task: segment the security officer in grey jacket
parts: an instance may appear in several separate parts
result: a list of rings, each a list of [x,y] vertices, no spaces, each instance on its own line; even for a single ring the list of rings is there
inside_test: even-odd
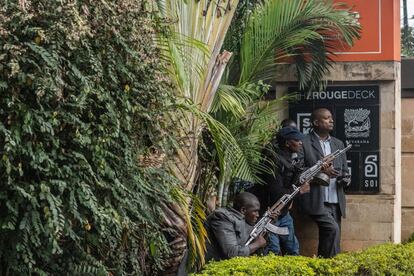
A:
[[[333,164],[322,171],[328,175],[330,180],[327,186],[311,185],[310,193],[301,195],[299,202],[303,212],[307,213],[318,225],[319,233],[318,255],[326,258],[334,256],[340,252],[341,217],[345,217],[346,204],[344,190],[344,186],[349,185],[348,170],[346,156],[343,155],[334,160]],[[331,112],[325,108],[319,108],[313,111],[312,116],[313,131],[306,136],[303,141],[303,150],[299,152],[299,157],[303,159],[306,167],[312,166],[319,160],[325,156],[339,149],[344,149],[344,143],[329,134],[333,130],[334,122]]]
[[[227,259],[238,256],[248,256],[255,252],[260,248],[264,247],[267,243],[264,237],[260,235],[249,245],[244,246],[249,237],[249,233],[250,233],[259,216],[260,204],[256,196],[248,192],[244,192],[237,195],[233,202],[233,208],[229,207],[216,209],[211,215],[208,216],[205,224],[208,235],[209,242],[207,244],[206,261]]]

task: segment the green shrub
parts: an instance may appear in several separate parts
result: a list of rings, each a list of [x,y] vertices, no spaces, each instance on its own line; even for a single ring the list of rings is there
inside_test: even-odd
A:
[[[284,257],[272,255],[261,257],[256,256],[250,257],[240,257],[218,262],[210,262],[199,275],[302,275],[414,275],[414,243],[409,243],[405,245],[385,244],[372,247],[362,251],[349,253],[340,254],[334,258],[328,259],[286,256]]]
[[[308,259],[305,257],[296,257],[293,262],[291,257],[284,258],[272,255],[262,257],[256,256],[247,258],[245,257],[239,257],[219,262],[211,262],[206,266],[200,275],[272,275],[314,275],[313,269],[308,266]]]
[[[160,215],[160,201],[168,198],[168,175],[158,169],[143,169],[138,167],[138,156],[164,139],[163,108],[170,92],[153,42],[154,28],[147,0],[65,0],[59,1],[39,0],[1,1],[0,11],[0,274],[17,275],[43,274],[62,275],[85,274],[141,274],[159,267],[167,248],[159,227]]]
[[[405,240],[404,243],[407,243],[414,242],[414,233],[413,233],[408,237],[409,238]]]

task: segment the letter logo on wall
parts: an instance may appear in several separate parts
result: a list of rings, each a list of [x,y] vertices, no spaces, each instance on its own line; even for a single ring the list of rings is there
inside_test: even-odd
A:
[[[345,109],[344,115],[345,127],[345,134],[346,138],[360,138],[358,137],[368,138],[370,134],[371,122],[369,116],[371,112],[369,109],[361,108],[356,109]]]
[[[378,165],[377,163],[378,159],[377,155],[367,155],[365,159],[365,177],[376,178],[378,177]]]
[[[297,122],[297,126],[298,126],[300,131],[304,134],[306,134],[310,132],[312,126],[311,121],[311,113],[298,113],[296,114]]]

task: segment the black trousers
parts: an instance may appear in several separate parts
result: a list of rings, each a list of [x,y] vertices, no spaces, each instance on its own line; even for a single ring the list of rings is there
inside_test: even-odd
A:
[[[333,257],[339,253],[340,253],[340,247],[341,225],[341,214],[340,209],[338,204],[325,203],[325,214],[321,215],[311,215],[311,217],[316,223],[318,225],[319,233],[318,256],[322,257],[327,258]]]

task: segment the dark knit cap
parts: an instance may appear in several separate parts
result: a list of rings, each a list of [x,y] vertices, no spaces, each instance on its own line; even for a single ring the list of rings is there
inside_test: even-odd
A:
[[[303,140],[304,136],[297,128],[288,126],[280,129],[278,133],[278,136],[284,140]]]

